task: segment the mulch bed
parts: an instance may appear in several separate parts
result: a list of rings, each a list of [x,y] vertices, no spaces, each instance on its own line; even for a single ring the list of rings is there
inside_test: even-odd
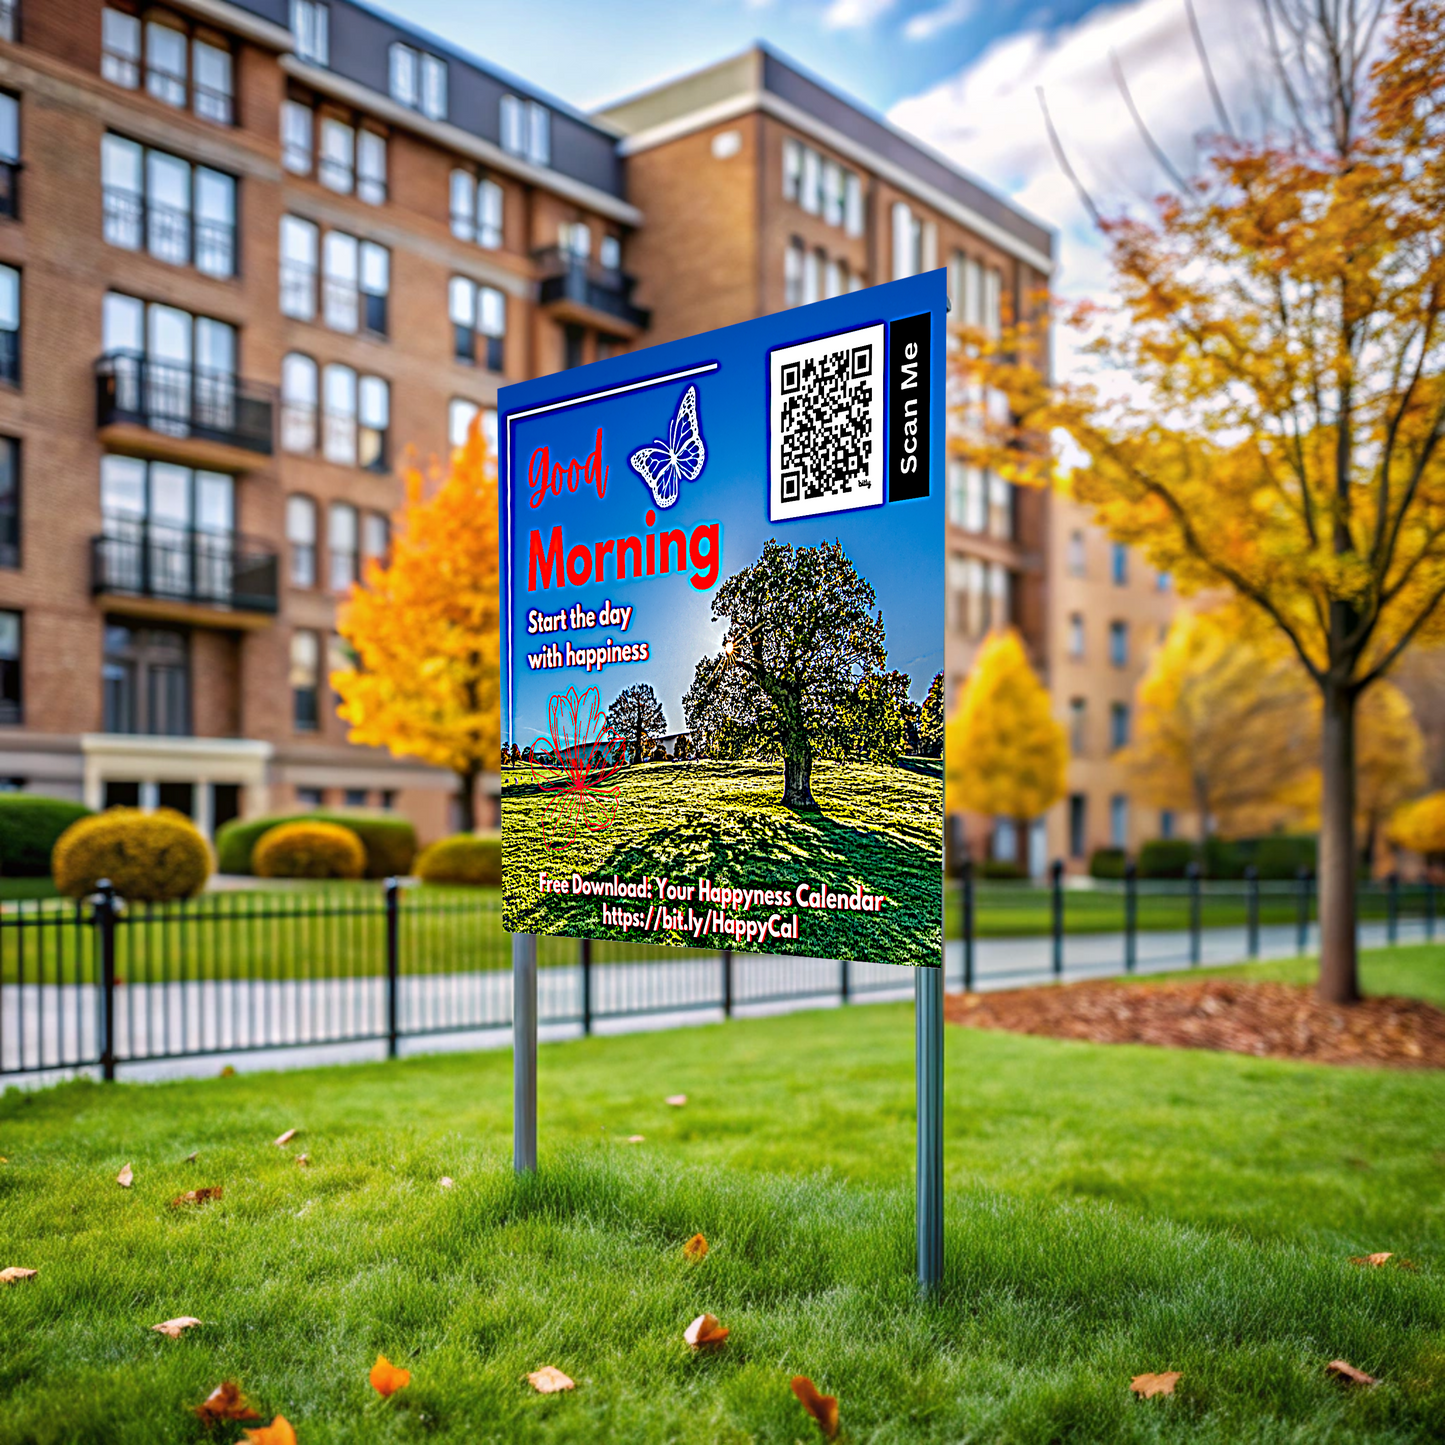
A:
[[[1409,1068],[1445,1068],[1445,1010],[1416,999],[1374,996],[1348,1008],[1321,1003],[1309,988],[1276,983],[1214,979],[1158,985],[1104,981],[976,994],[950,994],[945,1001],[946,1020],[964,1026],[1105,1043],[1132,1043],[1217,1050],[1334,1064],[1359,1064]]]

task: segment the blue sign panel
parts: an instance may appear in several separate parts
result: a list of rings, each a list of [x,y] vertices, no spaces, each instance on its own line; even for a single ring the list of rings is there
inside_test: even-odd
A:
[[[512,931],[909,964],[938,964],[941,947],[942,772],[922,707],[944,663],[944,273],[940,270],[502,389],[498,456],[502,547],[502,808],[505,926]]]

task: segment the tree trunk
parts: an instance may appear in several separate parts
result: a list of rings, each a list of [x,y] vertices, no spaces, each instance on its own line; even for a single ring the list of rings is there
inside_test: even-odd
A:
[[[1029,820],[1020,818],[1014,820],[1015,832],[1015,864],[1026,877],[1030,876],[1030,837]]]
[[[461,831],[465,833],[475,832],[477,823],[475,787],[479,772],[474,770],[458,771],[456,775],[459,782],[459,807]]]
[[[1354,824],[1355,760],[1355,694],[1348,689],[1327,680],[1323,690],[1322,740],[1322,796],[1318,885],[1321,954],[1318,993],[1325,1002],[1347,1004],[1358,1000],[1356,916],[1356,872],[1358,856]]]
[[[810,785],[813,754],[811,744],[804,732],[799,732],[786,740],[783,745],[784,779],[783,806],[800,810],[811,810],[816,808]]]

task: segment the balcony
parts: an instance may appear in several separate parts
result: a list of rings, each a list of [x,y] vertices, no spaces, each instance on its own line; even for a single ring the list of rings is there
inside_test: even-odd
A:
[[[216,609],[229,614],[223,626],[261,627],[278,610],[278,553],[265,543],[236,534],[208,532],[155,521],[112,519],[105,534],[92,538],[92,594],[110,599],[128,599],[137,605],[124,610],[166,619],[217,625]]]
[[[256,457],[273,455],[274,389],[238,378],[234,374],[151,360],[130,352],[102,356],[96,363],[97,424],[105,441],[117,446],[134,445],[144,437],[144,450],[203,465],[243,468],[253,465]]]
[[[592,326],[612,334],[630,337],[645,329],[650,322],[650,311],[634,304],[631,298],[636,279],[619,270],[605,269],[555,246],[533,252],[541,272],[540,304],[557,318]]]

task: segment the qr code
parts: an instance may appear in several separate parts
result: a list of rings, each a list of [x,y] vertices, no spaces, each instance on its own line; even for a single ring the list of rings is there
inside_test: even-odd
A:
[[[777,522],[874,506],[884,502],[884,366],[885,326],[880,323],[772,350],[770,354],[770,521]]]

